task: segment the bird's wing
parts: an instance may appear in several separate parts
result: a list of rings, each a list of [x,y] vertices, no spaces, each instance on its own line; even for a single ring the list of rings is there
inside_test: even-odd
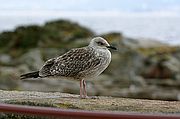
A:
[[[97,55],[96,52],[91,48],[86,47],[82,48],[79,48],[73,49],[63,55],[59,57],[54,60],[53,59],[53,64],[50,69],[51,75],[57,76],[74,77],[76,76],[83,71],[88,70],[95,67],[100,64],[100,59]],[[51,60],[50,63],[51,64]]]
[[[39,75],[42,77],[52,76],[50,75],[52,75],[50,71],[51,67],[54,65],[56,58],[51,58],[53,59],[50,59],[47,61],[45,63],[39,71]]]

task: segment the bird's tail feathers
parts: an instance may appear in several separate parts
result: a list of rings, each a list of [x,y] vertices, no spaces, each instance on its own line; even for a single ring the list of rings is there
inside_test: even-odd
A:
[[[39,75],[39,71],[34,71],[36,72],[27,73],[20,76],[21,80],[29,78],[36,78],[41,77]]]

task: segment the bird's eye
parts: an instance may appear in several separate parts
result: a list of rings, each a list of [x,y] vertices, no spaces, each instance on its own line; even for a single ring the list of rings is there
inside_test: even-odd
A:
[[[98,45],[104,45],[104,43],[102,42],[97,42]]]

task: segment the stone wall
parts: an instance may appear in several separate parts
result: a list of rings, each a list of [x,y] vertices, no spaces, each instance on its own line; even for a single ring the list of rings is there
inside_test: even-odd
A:
[[[91,98],[84,99],[80,99],[78,95],[64,93],[54,92],[44,92],[24,91],[6,91],[0,90],[0,102],[2,103],[15,104],[30,105],[37,106],[56,107],[66,109],[72,109],[87,110],[96,111],[94,110],[105,111],[120,111],[131,112],[152,113],[176,113],[180,114],[180,102],[178,101],[168,101],[148,100],[137,99],[123,98],[109,97],[99,96]]]

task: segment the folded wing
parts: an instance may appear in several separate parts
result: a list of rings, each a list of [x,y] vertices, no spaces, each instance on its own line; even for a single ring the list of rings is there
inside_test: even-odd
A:
[[[83,47],[85,48],[79,48],[73,49],[66,53],[56,58],[51,59],[47,61],[41,69],[40,72],[40,76],[45,76],[43,77],[50,76],[60,76],[71,77],[75,77],[82,72],[86,70],[89,70],[99,65],[100,64],[100,60],[99,58],[93,49],[88,47]]]

